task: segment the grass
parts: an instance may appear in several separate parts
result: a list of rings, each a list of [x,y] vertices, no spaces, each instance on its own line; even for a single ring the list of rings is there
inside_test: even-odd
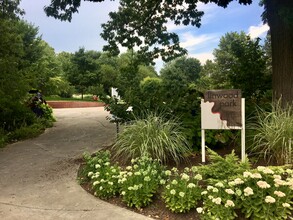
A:
[[[125,126],[120,134],[119,134],[117,139],[112,148],[115,153],[114,157],[121,158],[125,161],[135,158],[143,156],[147,156],[156,159],[160,159],[164,163],[170,160],[175,161],[176,163],[185,158],[186,154],[190,153],[190,148],[188,147],[188,143],[182,131],[180,125],[176,119],[168,119],[167,121],[163,115],[150,114],[144,119],[137,119],[131,124]]]
[[[253,142],[251,149],[253,152],[257,152],[261,155],[267,160],[270,161],[271,159],[275,160],[278,165],[284,165],[282,164],[292,163],[293,153],[292,149],[293,135],[293,107],[288,105],[286,108],[281,107],[281,102],[279,101],[272,104],[272,111],[265,111],[261,109],[258,110],[257,119],[256,117],[257,123],[249,125],[254,129],[256,133],[254,137]]]

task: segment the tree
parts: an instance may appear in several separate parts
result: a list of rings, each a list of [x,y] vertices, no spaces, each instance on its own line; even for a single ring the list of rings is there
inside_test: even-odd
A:
[[[222,83],[224,79],[226,89],[233,88],[237,89],[241,89],[244,97],[246,98],[250,98],[260,93],[264,93],[266,90],[271,89],[271,75],[267,75],[267,67],[266,69],[267,59],[263,50],[259,43],[259,39],[253,40],[243,32],[240,33],[233,32],[225,34],[220,40],[219,48],[214,50],[215,61],[219,68],[218,71],[211,76],[213,79],[216,85]]]
[[[126,0],[121,0],[119,11],[110,13],[111,20],[103,25],[104,31],[101,36],[109,42],[105,49],[114,51],[115,54],[119,53],[118,44],[131,48],[138,46],[143,53],[154,58],[158,57],[159,53],[164,60],[168,60],[186,53],[187,51],[180,47],[178,35],[174,33],[167,32],[166,24],[169,20],[173,21],[177,25],[193,25],[199,27],[203,12],[197,10],[197,2],[210,3],[214,3],[221,7],[227,7],[232,0],[200,0],[196,1],[178,0],[169,1],[155,0],[142,0],[138,1]],[[276,99],[281,97],[284,104],[293,101],[293,35],[293,0],[262,0],[266,10],[264,14],[265,21],[269,24],[272,42],[273,78],[273,90]],[[77,12],[81,0],[70,0],[56,1],[54,0],[45,10],[48,16],[53,16],[62,20],[71,20],[73,13]],[[253,0],[238,0],[239,3],[244,5],[251,4]],[[89,0],[87,1],[100,2],[104,0]],[[156,46],[161,44],[161,47]]]
[[[101,55],[101,53],[100,52],[92,51],[85,51],[85,49],[84,48],[80,48],[72,57],[71,61],[73,65],[71,71],[67,73],[67,78],[70,83],[77,89],[77,91],[81,93],[82,97],[89,87],[97,85],[99,82],[99,69],[100,67],[98,63],[98,60]]]

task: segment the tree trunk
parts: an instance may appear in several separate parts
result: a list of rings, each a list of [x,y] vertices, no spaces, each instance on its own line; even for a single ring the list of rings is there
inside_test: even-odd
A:
[[[293,13],[293,0],[265,0],[268,23],[270,27],[271,38],[272,52],[272,63],[273,73],[272,82],[273,94],[274,100],[281,98],[283,107],[287,104],[293,104],[293,23],[292,19]],[[284,15],[284,10],[290,13],[290,16]]]

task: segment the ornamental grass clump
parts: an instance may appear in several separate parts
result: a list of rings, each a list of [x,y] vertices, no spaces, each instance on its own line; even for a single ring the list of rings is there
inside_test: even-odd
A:
[[[167,177],[167,181],[163,191],[163,198],[167,208],[176,213],[181,213],[188,212],[190,209],[195,208],[198,202],[201,198],[201,188],[199,185],[199,181],[202,181],[202,176],[196,171],[198,171],[196,166],[189,168],[188,167],[183,170],[185,172],[179,173],[176,167],[171,170],[164,171]]]
[[[185,158],[186,154],[190,153],[190,149],[188,146],[188,142],[183,133],[178,120],[174,119],[165,119],[164,115],[149,114],[145,119],[137,119],[132,123],[124,127],[113,146],[112,149],[114,153],[114,157],[119,158],[125,161],[135,158],[145,156],[155,159],[158,159],[164,163],[169,160],[172,160],[179,164],[180,160]]]
[[[120,172],[118,183],[120,188],[120,195],[122,196],[122,200],[130,207],[134,207],[139,208],[144,207],[151,203],[153,197],[158,191],[160,184],[165,184],[164,175],[164,168],[157,159],[154,159],[146,157],[140,157],[142,158],[132,159],[131,161],[133,165],[126,167],[126,170]]]
[[[268,112],[261,109],[258,110],[256,119],[257,123],[251,123],[250,126],[252,129],[256,131],[256,135],[254,136],[253,143],[251,147],[251,151],[257,154],[261,155],[267,160],[274,159],[278,165],[282,165],[292,163],[293,155],[292,144],[293,146],[293,108],[290,104],[282,108],[280,100],[272,105],[272,111]]]

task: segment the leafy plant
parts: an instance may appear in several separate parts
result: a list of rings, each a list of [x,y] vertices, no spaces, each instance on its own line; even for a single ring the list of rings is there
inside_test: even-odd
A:
[[[278,165],[282,165],[286,163],[291,163],[293,156],[292,144],[293,136],[293,110],[292,106],[288,105],[285,107],[281,107],[281,100],[272,104],[272,111],[265,111],[261,109],[258,109],[257,119],[257,123],[251,123],[250,127],[256,131],[254,138],[254,142],[251,147],[251,151],[263,156],[266,160],[275,159]]]
[[[195,167],[190,168],[186,167],[184,170],[184,172],[179,174],[177,169],[173,167],[172,171],[168,170],[164,172],[169,178],[164,189],[163,194],[163,198],[167,208],[174,212],[180,213],[189,211],[192,208],[196,207],[197,203],[201,198],[201,188],[199,185],[199,181],[202,180],[202,176],[197,173],[197,168]]]
[[[140,157],[142,158],[132,159],[132,166],[126,167],[126,171],[122,171],[119,178],[118,182],[120,183],[120,193],[122,196],[122,200],[130,207],[135,206],[136,208],[140,208],[146,206],[151,202],[154,195],[158,190],[160,183],[164,182],[163,176],[163,172],[164,168],[158,160],[146,157]]]
[[[290,216],[293,209],[292,206],[292,200],[293,196],[292,189],[293,185],[292,170],[276,169],[274,170],[267,167],[259,166],[257,169],[250,172],[247,171],[243,173],[243,176],[228,183],[236,191],[238,191],[237,196],[237,202],[241,210],[245,215],[246,218],[251,218],[256,220],[263,219],[286,219]]]
[[[54,122],[55,120],[56,122],[56,120],[53,115],[53,110],[48,104],[44,104],[44,103],[40,105],[41,110],[42,108],[43,115],[42,113],[42,118],[46,119],[46,120]]]
[[[92,183],[92,187],[94,191],[94,195],[99,197],[100,198],[109,198],[116,195],[119,191],[118,178],[119,178],[120,168],[117,164],[113,165],[110,164],[109,158],[105,158],[105,160],[99,160],[99,162],[95,164],[95,172],[89,172],[88,174],[91,178]]]
[[[199,167],[199,172],[203,174],[204,178],[207,179],[211,182],[217,182],[220,180],[229,180],[229,178],[232,178],[237,175],[240,174],[246,170],[250,169],[250,164],[247,158],[245,162],[241,162],[237,156],[235,154],[233,150],[231,154],[225,155],[225,157],[222,157],[219,155],[214,151],[208,148],[207,152],[210,160],[210,164],[205,165]]]
[[[160,159],[163,163],[171,159],[178,163],[184,156],[190,152],[187,141],[185,137],[182,132],[180,125],[176,119],[165,119],[163,115],[150,114],[144,119],[137,119],[132,123],[124,127],[122,132],[119,135],[117,139],[112,148],[114,152],[114,157],[118,157],[125,160],[129,160],[133,158],[145,156],[150,157],[154,159]]]
[[[212,185],[208,185],[205,191],[202,192],[203,202],[203,207],[198,207],[197,210],[200,214],[201,215],[201,219],[205,220],[216,219],[228,219],[226,220],[234,219],[237,215],[235,211],[236,204],[235,203],[235,192],[227,183],[227,181],[220,181]]]

